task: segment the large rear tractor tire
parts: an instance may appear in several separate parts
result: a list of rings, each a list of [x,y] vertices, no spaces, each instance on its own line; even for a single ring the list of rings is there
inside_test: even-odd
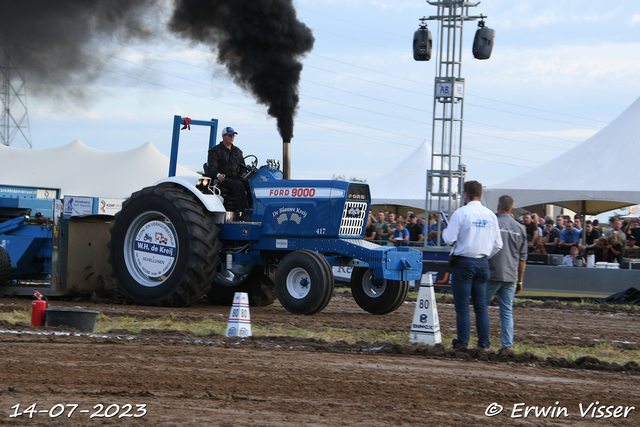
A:
[[[352,272],[351,279],[351,289],[355,302],[364,310],[373,314],[386,314],[394,311],[400,307],[404,301],[407,295],[409,287],[409,281],[380,280],[377,284],[372,280],[371,269],[364,267],[355,267]]]
[[[286,310],[294,314],[312,315],[324,309],[331,299],[334,284],[331,270],[326,260],[322,255],[309,250],[298,250],[287,255],[279,264],[276,274],[276,292],[280,303]]]
[[[11,263],[10,256],[8,252],[4,247],[0,246],[0,286],[4,285],[10,277],[11,271]]]
[[[188,306],[201,299],[210,288],[218,266],[221,245],[217,238],[218,230],[213,217],[192,193],[182,187],[148,187],[135,193],[124,203],[121,211],[116,215],[114,224],[111,229],[110,261],[115,279],[126,297],[141,305],[174,306]]]
[[[231,270],[227,269],[225,263],[221,262],[217,274],[214,279],[211,290],[207,294],[209,300],[212,304],[223,305],[232,305],[235,292],[244,292],[248,294],[249,302],[250,306],[266,306],[272,304],[277,298],[274,281],[272,275],[266,274],[264,266],[243,266],[234,264]]]

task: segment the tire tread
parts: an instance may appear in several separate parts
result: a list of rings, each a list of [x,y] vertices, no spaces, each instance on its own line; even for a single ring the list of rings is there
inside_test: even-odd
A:
[[[218,254],[221,248],[221,244],[218,239],[218,228],[214,221],[214,216],[210,215],[196,197],[187,190],[181,187],[156,186],[145,188],[132,194],[130,198],[124,202],[122,210],[116,215],[114,224],[111,228],[111,240],[108,245],[110,250],[110,261],[112,265],[112,275],[126,296],[139,305],[174,306],[186,306],[191,305],[202,298],[211,287],[211,283],[220,261]],[[133,294],[121,284],[127,279],[124,275],[129,275],[125,265],[117,261],[123,256],[117,253],[127,231],[128,224],[121,224],[118,220],[128,209],[140,209],[131,203],[145,203],[137,200],[148,198],[160,198],[170,203],[178,209],[188,231],[189,247],[186,270],[182,278],[167,295],[153,299],[142,298]],[[177,237],[183,241],[184,237]]]
[[[359,306],[364,310],[372,314],[380,315],[387,314],[396,310],[402,305],[406,298],[409,287],[409,281],[394,281],[388,280],[385,291],[378,298],[372,298],[365,294],[362,281],[368,269],[365,267],[355,267],[352,272],[351,281],[351,288],[354,299]]]

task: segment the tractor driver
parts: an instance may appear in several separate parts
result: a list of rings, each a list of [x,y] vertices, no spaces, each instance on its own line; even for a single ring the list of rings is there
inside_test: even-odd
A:
[[[245,165],[242,151],[234,144],[235,135],[237,134],[232,127],[225,127],[222,131],[222,141],[217,145],[210,149],[208,153],[208,161],[205,168],[205,175],[218,180],[218,187],[227,189],[235,199],[237,205],[237,209],[242,212],[241,221],[251,221],[251,215],[247,209],[252,207],[252,200],[250,187],[248,181],[239,175],[239,165]]]

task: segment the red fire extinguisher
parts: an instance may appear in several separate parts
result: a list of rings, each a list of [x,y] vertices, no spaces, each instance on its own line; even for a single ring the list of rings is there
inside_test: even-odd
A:
[[[38,291],[34,291],[34,295],[33,295],[36,300],[32,301],[31,324],[36,327],[45,326],[45,309],[47,308],[48,304],[45,297]]]

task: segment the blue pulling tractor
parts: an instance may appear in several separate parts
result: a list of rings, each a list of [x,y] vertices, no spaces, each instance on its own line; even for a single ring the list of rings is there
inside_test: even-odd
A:
[[[169,177],[132,195],[123,205],[111,230],[110,261],[117,283],[127,297],[142,305],[176,306],[192,304],[207,294],[212,302],[230,304],[235,292],[247,292],[252,306],[269,305],[277,298],[285,309],[294,314],[314,314],[324,309],[330,301],[334,287],[333,266],[354,266],[351,283],[353,297],[360,307],[373,314],[384,314],[396,310],[404,301],[411,280],[420,280],[422,273],[422,253],[411,248],[380,246],[363,240],[371,200],[368,184],[333,180],[284,180],[277,161],[269,160],[259,169],[256,156],[243,173],[250,184],[253,209],[251,222],[240,221],[240,213],[234,211],[234,201],[219,188],[216,181],[204,176],[175,177],[180,129],[186,119],[175,115]],[[216,144],[217,124],[216,119],[209,121],[186,120],[191,125],[211,126],[209,148]]]

